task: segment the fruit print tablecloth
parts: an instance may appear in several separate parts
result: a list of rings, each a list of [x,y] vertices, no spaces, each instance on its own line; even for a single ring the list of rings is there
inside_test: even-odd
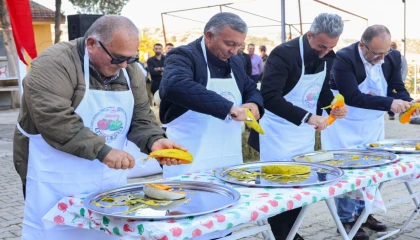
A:
[[[342,197],[349,197],[366,200],[367,211],[373,207],[384,208],[378,189],[378,183],[385,181],[402,177],[417,178],[420,172],[420,158],[416,155],[404,155],[399,162],[389,165],[368,169],[347,170],[343,178],[338,181],[328,184],[313,187],[299,188],[248,188],[234,185],[232,186],[242,194],[239,202],[231,207],[215,213],[196,217],[191,217],[179,220],[159,221],[140,221],[109,217],[94,213],[84,208],[82,204],[83,200],[88,194],[66,197],[59,202],[45,215],[43,219],[47,227],[57,224],[63,224],[81,228],[95,230],[123,237],[125,239],[187,239],[216,231],[225,230],[249,222],[264,219],[282,212],[344,194]],[[190,174],[169,179],[175,181],[191,180],[207,182],[217,184],[227,184],[215,178],[213,172],[204,172],[200,173]]]

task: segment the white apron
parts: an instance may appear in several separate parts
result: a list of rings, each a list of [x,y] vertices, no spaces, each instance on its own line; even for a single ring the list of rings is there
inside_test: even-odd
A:
[[[259,135],[260,145],[260,161],[290,161],[292,157],[300,154],[314,151],[315,137],[315,127],[304,123],[298,126],[265,109],[265,114],[260,121],[261,127],[265,130],[265,135]],[[302,35],[299,40],[300,52],[302,63],[302,74],[296,85],[284,98],[289,102],[315,115],[318,100],[326,75],[326,62],[323,71],[315,74],[304,74],[305,68],[303,50]]]
[[[221,120],[212,116],[190,110],[172,121],[166,125],[166,133],[168,138],[184,146],[194,157],[194,162],[190,164],[163,167],[163,176],[166,178],[194,172],[210,170],[223,167],[235,165],[243,163],[242,152],[242,135],[241,130],[242,122],[231,120]],[[207,65],[208,80],[206,88],[215,92],[233,102],[236,107],[242,105],[242,96],[237,85],[233,72],[231,72],[232,78],[228,79],[216,78],[211,78],[209,69]],[[217,232],[194,238],[206,240],[225,236],[235,229],[230,229],[223,231]],[[201,44],[204,57],[207,64],[206,50],[203,37]]]
[[[348,106],[348,112],[345,118],[336,120],[331,126],[321,132],[321,139],[322,149],[327,150],[331,150],[344,148],[360,144],[364,144],[370,142],[382,140],[385,138],[384,133],[384,111],[372,110]],[[362,93],[380,96],[387,96],[387,83],[380,65],[374,67],[380,67],[379,76],[376,80],[371,78],[368,73],[365,79],[358,87]],[[332,90],[334,95],[338,94],[338,90]]]
[[[66,196],[89,192],[95,192],[121,186],[126,184],[126,172],[122,170],[114,170],[97,160],[89,160],[80,158],[58,150],[52,147],[44,140],[40,134],[32,135],[25,132],[18,124],[19,130],[29,138],[29,146],[28,169],[26,187],[26,196],[22,235],[23,240],[65,240],[84,239],[88,240],[97,239],[120,239],[117,237],[108,235],[96,230],[89,230],[61,225],[57,225],[50,229],[45,229],[41,219],[59,200]],[[132,117],[134,106],[134,100],[130,86],[130,81],[125,69],[123,71],[129,87],[129,91],[102,91],[89,89],[89,60],[87,50],[85,48],[84,67],[86,88],[84,97],[75,111],[83,120],[85,127],[90,128],[93,132],[106,138],[106,144],[117,149],[123,149],[125,144]]]
[[[194,172],[210,170],[217,168],[239,164],[243,163],[242,152],[242,143],[241,126],[242,122],[231,120],[221,120],[212,116],[190,110],[172,121],[166,125],[166,133],[168,138],[184,146],[194,157],[194,163],[175,166],[163,166],[163,176],[166,178]],[[232,71],[231,74],[232,78],[228,79],[216,78],[211,78],[209,69],[207,66],[208,79],[206,88],[216,92],[234,103],[235,107],[242,105],[242,97]],[[203,38],[201,45],[205,60],[207,64],[206,51]]]

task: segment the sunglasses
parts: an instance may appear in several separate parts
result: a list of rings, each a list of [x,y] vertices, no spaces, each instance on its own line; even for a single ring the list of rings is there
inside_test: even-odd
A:
[[[111,64],[121,64],[126,61],[128,65],[129,64],[133,63],[139,60],[139,57],[124,57],[114,58],[105,47],[101,41],[98,41],[99,44],[102,48],[111,58]]]

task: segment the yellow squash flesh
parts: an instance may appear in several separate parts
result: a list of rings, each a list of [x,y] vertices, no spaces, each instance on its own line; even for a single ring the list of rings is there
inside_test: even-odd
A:
[[[162,149],[164,150],[159,150],[151,152],[146,159],[147,160],[151,158],[171,158],[181,160],[183,164],[189,164],[193,162],[193,157],[191,153],[182,150],[176,149]]]
[[[260,125],[255,118],[252,113],[249,109],[246,109],[246,111],[247,117],[252,119],[252,121],[245,121],[246,125],[251,128],[253,129],[260,134],[265,134],[264,130],[262,129]]]

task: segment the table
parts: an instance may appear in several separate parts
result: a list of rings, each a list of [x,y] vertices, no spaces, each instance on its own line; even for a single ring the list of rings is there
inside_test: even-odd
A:
[[[186,239],[217,231],[224,230],[243,224],[254,222],[260,223],[256,228],[247,230],[248,236],[261,232],[270,239],[274,239],[266,219],[270,217],[294,208],[303,207],[297,220],[289,235],[290,240],[299,228],[311,204],[321,201],[325,201],[340,230],[340,223],[333,204],[333,197],[340,196],[366,200],[366,214],[358,219],[359,227],[374,207],[386,209],[379,191],[379,183],[403,177],[414,178],[418,177],[420,169],[420,158],[416,155],[403,155],[402,160],[393,164],[368,169],[346,170],[342,179],[332,183],[313,187],[299,188],[248,188],[240,186],[230,185],[241,193],[241,198],[239,202],[231,207],[212,214],[178,220],[160,221],[138,221],[107,217],[92,212],[84,208],[82,204],[83,200],[88,194],[82,194],[63,198],[45,215],[43,219],[47,227],[56,224],[62,224],[89,229],[102,231],[123,237],[125,239],[178,239]],[[201,172],[177,177],[165,180],[180,181],[200,181],[218,184],[227,184],[216,179],[213,172]],[[224,239],[237,239],[245,236],[240,232]],[[342,232],[344,239],[350,239],[357,230],[348,235]]]

